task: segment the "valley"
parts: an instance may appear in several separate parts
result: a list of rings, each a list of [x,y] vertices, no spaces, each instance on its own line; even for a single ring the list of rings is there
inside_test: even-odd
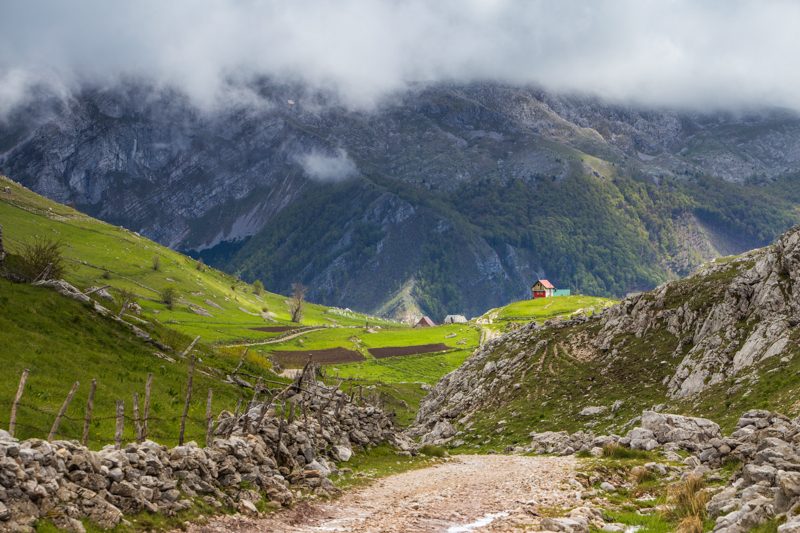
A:
[[[797,416],[797,323],[798,229],[789,231],[770,247],[711,261],[690,276],[621,300],[577,295],[522,300],[488,310],[466,322],[423,327],[303,301],[297,314],[298,296],[282,296],[40,196],[3,177],[0,215],[5,255],[0,286],[0,337],[6,377],[0,386],[0,405],[15,412],[16,440],[0,432],[0,448],[7,456],[21,443],[30,472],[46,472],[47,453],[68,454],[72,465],[85,453],[108,466],[103,470],[65,470],[58,487],[107,486],[100,509],[80,497],[70,515],[40,516],[21,492],[3,504],[17,524],[35,524],[38,530],[115,527],[117,531],[168,530],[188,520],[196,531],[310,530],[327,527],[371,531],[376,521],[396,531],[453,529],[588,531],[607,530],[672,531],[686,520],[702,520],[707,530],[729,523],[779,523],[779,499],[767,510],[747,506],[747,493],[726,486],[732,478],[749,487],[764,460],[756,446],[787,446],[800,427],[770,410]],[[65,280],[28,283],[31,243],[57,242]],[[652,507],[677,508],[671,494],[696,478],[704,498],[728,499],[683,517]],[[137,499],[129,489],[155,473],[145,466],[155,461],[170,464],[147,500]],[[152,379],[148,437],[174,449],[161,448],[142,437],[138,398]],[[98,383],[91,400],[97,415],[88,426],[83,420],[90,379]],[[214,490],[201,482],[196,469],[217,473]],[[114,441],[127,444],[128,459],[120,460]],[[27,368],[20,403],[16,379]],[[168,476],[181,470],[180,491]],[[43,441],[54,418],[58,418],[50,439]],[[76,391],[62,406],[70,382]],[[785,439],[764,444],[768,434]]]

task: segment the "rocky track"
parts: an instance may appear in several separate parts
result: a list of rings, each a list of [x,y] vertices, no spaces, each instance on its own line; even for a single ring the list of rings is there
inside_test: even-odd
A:
[[[362,489],[347,493],[334,502],[300,506],[268,518],[219,517],[204,525],[192,526],[189,531],[199,533],[268,531],[273,532],[307,532],[330,531],[353,532],[465,532],[477,529],[481,531],[519,531],[536,527],[540,523],[540,510],[557,507],[573,507],[579,504],[578,492],[571,483],[577,460],[573,457],[536,457],[489,455],[455,456],[444,464],[388,477]]]

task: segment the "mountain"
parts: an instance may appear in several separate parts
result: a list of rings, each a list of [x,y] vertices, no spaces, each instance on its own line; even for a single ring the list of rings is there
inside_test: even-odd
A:
[[[486,344],[455,371],[443,378],[422,402],[418,413],[416,433],[448,437],[476,447],[490,442],[525,443],[530,431],[591,429],[621,431],[645,408],[710,417],[731,430],[741,412],[751,409],[772,409],[793,416],[799,415],[797,376],[800,372],[800,226],[782,235],[773,245],[741,255],[712,261],[687,278],[667,283],[652,291],[633,295],[599,313],[550,322],[541,327],[532,323]]]
[[[314,301],[404,318],[427,312],[437,318],[449,313],[475,314],[523,297],[532,279],[545,276],[560,287],[602,296],[622,296],[689,273],[702,261],[764,245],[800,219],[800,116],[784,110],[705,114],[634,108],[578,95],[553,95],[537,89],[490,84],[420,86],[369,111],[346,109],[328,95],[310,92],[302,87],[265,81],[259,87],[259,104],[233,102],[213,111],[197,110],[183,95],[134,81],[110,87],[89,87],[67,99],[41,99],[12,113],[0,126],[0,170],[39,193],[193,255],[248,280],[260,279],[273,290],[286,293],[295,280],[305,283]]]

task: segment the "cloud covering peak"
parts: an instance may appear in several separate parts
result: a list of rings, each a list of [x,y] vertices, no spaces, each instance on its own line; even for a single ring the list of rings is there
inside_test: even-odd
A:
[[[554,91],[583,91],[610,99],[653,105],[692,107],[785,106],[800,110],[800,72],[796,58],[800,48],[800,3],[788,0],[595,0],[425,0],[188,0],[117,2],[102,0],[4,0],[0,20],[0,114],[25,99],[34,84],[64,92],[88,83],[112,84],[125,77],[137,77],[182,90],[200,106],[213,106],[234,87],[263,75],[306,84],[313,88],[334,91],[346,105],[368,109],[389,95],[418,83],[492,81],[515,84],[537,84]]]

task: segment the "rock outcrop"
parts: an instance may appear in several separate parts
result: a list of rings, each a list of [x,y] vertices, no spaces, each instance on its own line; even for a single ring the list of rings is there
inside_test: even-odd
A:
[[[535,276],[555,272],[582,290],[620,293],[652,285],[672,272],[687,273],[701,260],[758,246],[797,219],[792,200],[766,186],[755,195],[736,184],[754,176],[775,180],[800,171],[800,119],[793,113],[697,114],[615,105],[580,96],[550,94],[537,88],[488,83],[427,85],[390,99],[370,112],[352,111],[305,87],[262,80],[250,93],[260,102],[249,109],[236,104],[202,112],[176,92],[129,80],[117,86],[84,88],[67,98],[39,99],[5,117],[0,126],[0,171],[54,200],[82,206],[91,215],[123,225],[171,247],[201,251],[223,244],[207,257],[248,278],[269,278],[278,292],[288,292],[301,263],[312,301],[376,312],[399,296],[418,304],[437,303],[425,311],[443,313],[455,306],[476,314],[520,296]],[[320,160],[322,169],[345,166],[351,182],[334,189],[308,161]],[[702,175],[732,182],[716,189],[712,200],[693,182]],[[318,218],[309,203],[340,206],[338,211]],[[305,261],[291,241],[314,242]],[[589,253],[593,241],[620,253]],[[586,189],[593,192],[577,210],[573,199]],[[709,223],[705,213],[713,220],[746,217],[738,223]],[[758,202],[753,210],[737,209],[740,202]],[[628,191],[646,189],[646,202]],[[729,191],[731,202],[716,199]],[[565,246],[541,245],[564,240]]]
[[[693,453],[682,462],[686,466],[684,474],[704,475],[730,461],[738,462],[740,466],[727,485],[717,490],[707,504],[708,513],[715,521],[714,531],[720,533],[745,533],[771,519],[783,518],[784,522],[777,530],[782,533],[796,532],[800,527],[800,419],[792,420],[785,416],[765,410],[752,410],[744,413],[739,419],[736,430],[727,436],[722,436],[718,425],[707,419],[651,412],[643,412],[640,426],[634,428],[623,438],[614,435],[598,436],[584,432],[570,434],[566,432],[531,433],[532,442],[527,451],[568,455],[583,451],[593,451],[596,456],[602,453],[596,447],[615,443],[621,446],[648,450],[663,449],[667,454],[678,449]],[[552,522],[551,528],[570,526],[575,519],[570,517],[562,523]],[[672,461],[681,457],[672,453]],[[659,468],[654,463],[644,467]],[[572,529],[552,529],[558,531],[572,531]]]
[[[129,444],[119,449],[108,446],[96,452],[69,441],[48,442],[37,439],[19,441],[0,430],[0,530],[30,531],[37,520],[45,517],[66,530],[83,531],[80,519],[87,519],[101,527],[108,528],[119,524],[127,513],[147,511],[171,514],[190,507],[197,498],[214,507],[238,508],[244,512],[253,512],[263,496],[271,506],[286,506],[293,501],[293,488],[325,496],[336,490],[326,476],[336,470],[335,461],[347,461],[355,449],[389,441],[405,447],[395,436],[391,419],[378,408],[350,403],[342,392],[318,386],[305,388],[307,392],[288,394],[287,401],[302,405],[309,416],[288,422],[279,417],[268,404],[257,405],[238,418],[225,411],[219,416],[212,445],[202,448],[193,443],[169,448],[150,441]]]
[[[623,403],[613,396],[595,392],[594,401],[608,399],[608,405],[581,402],[586,385],[597,390],[596,373],[607,372],[617,361],[616,373],[629,376],[631,390],[655,375],[663,375],[663,380],[650,382],[645,390],[658,389],[665,400],[678,401],[698,394],[717,384],[732,381],[757,370],[763,363],[786,364],[796,355],[800,312],[800,227],[782,235],[774,245],[727,260],[709,263],[689,278],[668,283],[652,291],[628,297],[619,304],[593,316],[577,316],[563,321],[551,321],[542,326],[532,323],[489,342],[474,352],[460,368],[444,377],[422,402],[412,435],[425,435],[444,420],[455,425],[457,430],[477,413],[515,401],[523,394],[530,399],[550,381],[559,381],[559,371],[574,372],[575,367],[591,368],[582,382],[568,383],[547,390],[550,397],[541,396],[541,401],[553,401],[553,394],[563,392],[564,387],[574,388],[571,417],[590,427],[596,420],[613,418]],[[642,369],[637,376],[626,371],[631,362]],[[625,405],[634,406],[639,400],[634,393]],[[621,384],[608,378],[610,386]],[[520,408],[535,408],[529,402]],[[732,384],[731,394],[738,393]]]

